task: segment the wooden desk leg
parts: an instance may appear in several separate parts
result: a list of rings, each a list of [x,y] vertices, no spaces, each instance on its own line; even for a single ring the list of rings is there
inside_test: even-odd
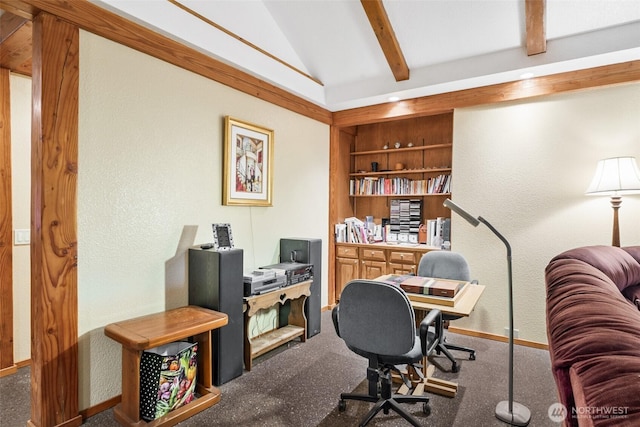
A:
[[[290,311],[288,319],[288,324],[298,326],[304,328],[304,332],[301,337],[301,341],[304,342],[306,341],[307,331],[307,320],[304,311],[304,306],[307,296],[302,296],[296,299],[290,301]]]
[[[141,352],[139,351],[123,347],[122,352],[122,395],[121,402],[114,410],[114,414],[117,420],[124,425],[131,425],[140,421],[140,366]]]
[[[424,389],[429,392],[436,394],[442,395],[448,397],[455,397],[457,393],[458,385],[457,383],[452,382],[432,377],[435,370],[435,367],[432,365],[422,365],[427,367],[426,370],[424,384],[425,384]],[[428,362],[425,357],[425,363],[429,363]]]
[[[422,363],[423,367],[424,383],[424,389],[429,392],[449,397],[455,397],[458,387],[457,383],[439,379],[432,377],[435,370],[434,366],[430,364],[427,357],[423,357]],[[424,318],[429,311],[415,309],[417,327],[419,328],[420,320]],[[443,336],[442,331],[440,331],[440,335]]]

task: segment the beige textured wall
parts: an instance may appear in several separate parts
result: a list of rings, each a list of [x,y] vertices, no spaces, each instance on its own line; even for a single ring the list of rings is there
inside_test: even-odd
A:
[[[12,203],[13,229],[30,229],[31,157],[31,79],[17,75],[12,74],[10,78],[12,174]],[[13,247],[13,261],[14,341],[14,362],[20,362],[30,359],[30,245],[19,245]]]
[[[187,304],[186,256],[176,251],[184,226],[199,226],[195,243],[212,242],[211,223],[227,221],[231,224],[236,247],[244,249],[244,268],[249,269],[277,262],[279,238],[284,237],[316,237],[324,240],[322,305],[327,305],[327,268],[329,127],[88,33],[82,31],[80,58],[80,118],[78,234],[79,238],[79,308],[81,408],[98,404],[120,393],[120,346],[103,335],[103,327],[108,323]],[[222,207],[222,168],[224,121],[225,114],[275,130],[273,207]]]
[[[515,310],[515,325],[520,338],[546,343],[544,269],[552,257],[565,250],[584,245],[611,244],[612,212],[608,197],[584,196],[593,175],[597,161],[603,158],[625,155],[635,156],[640,162],[640,84],[635,84],[547,97],[526,102],[457,110],[454,117],[453,200],[476,216],[483,216],[510,241],[513,251],[513,273]],[[508,323],[507,296],[507,267],[505,246],[481,223],[476,230],[453,213],[453,250],[461,252],[469,259],[473,275],[487,288],[471,318],[455,322],[457,326],[502,335]],[[640,245],[640,195],[624,197],[620,212],[621,245]]]

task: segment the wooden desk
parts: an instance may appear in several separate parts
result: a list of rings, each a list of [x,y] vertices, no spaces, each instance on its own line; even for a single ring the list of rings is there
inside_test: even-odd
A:
[[[244,356],[245,370],[250,371],[252,367],[252,360],[257,357],[297,337],[301,337],[302,342],[306,342],[307,330],[307,321],[304,311],[304,304],[307,298],[311,293],[310,288],[312,281],[308,280],[260,295],[256,295],[244,298],[245,304],[245,335]],[[291,301],[287,325],[253,338],[249,338],[249,324],[251,317],[260,310],[269,308],[279,303],[283,305],[287,300]]]
[[[468,317],[473,310],[484,290],[486,286],[482,285],[469,283],[465,287],[464,292],[457,298],[455,298],[455,302],[452,306],[448,300],[447,303],[424,302],[420,301],[420,295],[410,293],[406,293],[416,314],[416,319],[423,319],[427,311],[437,309],[446,314],[464,317]],[[435,369],[434,365],[429,364],[426,356],[423,361],[423,372],[425,379],[423,388],[430,392],[443,395],[450,397],[454,397],[457,392],[458,385],[453,382],[438,379],[433,377]],[[385,275],[375,279],[383,281],[391,275]],[[422,387],[416,387],[415,389],[421,391]],[[401,387],[400,392],[404,389]]]
[[[122,344],[122,400],[114,409],[114,417],[122,426],[172,426],[220,401],[220,391],[212,385],[212,374],[211,365],[212,349],[211,330],[227,325],[228,319],[226,314],[195,306],[188,306],[115,323],[105,326],[104,334]],[[197,381],[196,392],[201,396],[182,407],[175,410],[162,417],[148,423],[140,419],[140,359],[143,351],[155,347],[184,339],[192,336],[198,343]]]

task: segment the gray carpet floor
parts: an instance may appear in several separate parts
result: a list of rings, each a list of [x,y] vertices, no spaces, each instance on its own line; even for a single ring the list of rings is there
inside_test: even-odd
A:
[[[179,424],[180,427],[212,426],[338,426],[356,426],[372,405],[367,403],[348,401],[346,411],[340,412],[337,407],[340,392],[366,392],[367,384],[365,378],[367,361],[351,352],[336,335],[328,311],[322,314],[322,332],[303,343],[291,342],[255,360],[251,371],[221,386],[222,397],[219,403]],[[460,362],[459,373],[450,373],[451,363],[442,356],[430,357],[431,362],[436,366],[435,377],[457,382],[459,386],[458,395],[453,398],[430,394],[431,415],[424,415],[420,404],[405,406],[423,426],[462,427],[505,426],[494,415],[496,403],[508,399],[508,345],[500,342],[447,333],[448,341],[477,349],[476,361],[468,361],[466,353],[456,353]],[[557,401],[555,384],[551,375],[548,351],[515,346],[514,399],[529,408],[532,414],[530,426],[559,426],[548,417],[548,407]],[[29,368],[23,368],[16,374],[0,379],[0,426],[5,427],[24,427],[30,416]],[[395,413],[381,413],[368,424],[371,426],[407,426],[407,422]],[[86,426],[118,426],[110,409],[85,420]]]

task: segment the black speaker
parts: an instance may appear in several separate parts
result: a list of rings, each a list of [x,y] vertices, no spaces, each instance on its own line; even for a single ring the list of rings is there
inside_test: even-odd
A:
[[[213,331],[212,356],[212,368],[213,382],[217,387],[241,375],[243,371],[244,322],[243,317],[243,251],[239,249],[218,252],[213,249],[204,250],[198,247],[189,249],[188,269],[189,275],[189,304],[203,307],[228,314],[228,324]]]
[[[321,286],[322,282],[321,278],[322,262],[322,240],[311,238],[282,238],[280,241],[280,262],[294,261],[313,265],[313,281],[311,287],[311,294],[307,299],[305,305],[305,313],[307,320],[307,336],[308,338],[320,333],[321,327]]]

